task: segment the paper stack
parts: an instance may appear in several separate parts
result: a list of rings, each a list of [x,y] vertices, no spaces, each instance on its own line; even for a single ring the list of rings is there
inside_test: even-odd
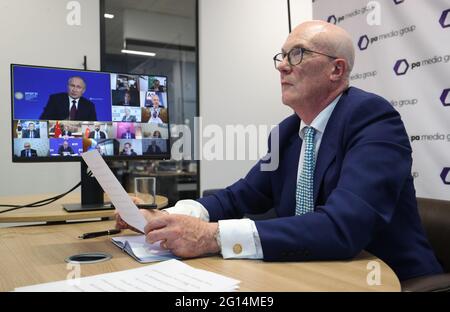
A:
[[[238,289],[240,281],[207,271],[194,268],[178,260],[173,259],[140,268],[117,272],[98,275],[76,279],[72,279],[18,288],[14,291],[23,292],[186,292],[215,292],[234,291]]]

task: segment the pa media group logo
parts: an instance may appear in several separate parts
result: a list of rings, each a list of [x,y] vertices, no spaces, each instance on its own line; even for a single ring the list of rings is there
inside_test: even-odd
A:
[[[338,20],[337,19],[335,15],[331,15],[327,18],[327,22],[332,24],[336,25]]]
[[[446,64],[450,62],[450,54],[446,54],[448,55],[437,55],[432,57],[428,57],[422,60],[415,61],[411,62],[406,59],[400,59],[395,62],[393,69],[396,75],[398,76],[405,75],[409,70],[413,70],[421,68],[425,66],[438,64],[440,63],[444,63]]]
[[[444,106],[450,106],[450,88],[448,89],[444,89],[442,93],[440,98],[441,102]]]
[[[440,24],[442,28],[446,28],[450,27],[450,9],[448,9],[443,11],[439,20],[439,24]]]
[[[401,59],[397,61],[394,66],[394,72],[395,72],[397,76],[404,75],[408,72],[410,66],[408,61],[405,59]]]
[[[370,40],[368,36],[366,35],[362,35],[364,36],[361,36],[358,42],[358,46],[361,51],[366,50],[368,47],[370,43]]]
[[[450,167],[447,167],[443,169],[440,176],[442,180],[442,182],[446,185],[450,185]]]

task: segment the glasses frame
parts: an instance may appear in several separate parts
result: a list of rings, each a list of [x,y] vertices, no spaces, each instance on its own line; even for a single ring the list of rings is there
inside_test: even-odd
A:
[[[278,69],[278,63],[279,65],[283,61],[286,56],[288,57],[288,62],[290,66],[295,66],[300,64],[303,60],[304,52],[307,51],[305,52],[315,53],[321,55],[326,56],[332,59],[338,59],[338,57],[329,55],[321,52],[315,51],[301,47],[295,47],[293,48],[287,52],[281,52],[276,54],[273,58],[275,68]],[[299,62],[295,63],[295,64],[291,62],[291,53],[296,50],[300,50],[301,52],[301,57]],[[276,59],[281,55],[282,59],[280,60]]]

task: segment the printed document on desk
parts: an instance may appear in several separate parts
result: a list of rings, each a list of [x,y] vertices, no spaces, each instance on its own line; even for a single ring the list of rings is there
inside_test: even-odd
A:
[[[122,219],[130,225],[142,232],[144,232],[144,228],[147,223],[145,219],[115,176],[107,165],[106,163],[96,149],[82,154],[84,160],[103,189],[108,195]]]
[[[112,238],[112,242],[117,246],[127,253],[137,261],[141,263],[145,263],[175,259],[179,258],[174,255],[168,250],[162,249],[160,246],[160,242],[150,244],[145,241],[145,235],[133,235],[131,236],[121,236]]]
[[[20,292],[124,292],[143,292],[147,291],[152,292],[213,292],[234,291],[238,289],[238,285],[240,281],[211,272],[194,268],[180,261],[174,259],[140,268],[76,279],[71,279],[62,281],[17,288],[14,290]]]

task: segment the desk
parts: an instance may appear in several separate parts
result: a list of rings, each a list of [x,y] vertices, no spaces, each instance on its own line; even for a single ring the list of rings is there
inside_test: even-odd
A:
[[[101,237],[85,240],[77,239],[78,235],[87,232],[109,229],[115,225],[113,221],[10,228],[0,229],[0,291],[9,291],[21,286],[54,281],[64,280],[69,272],[66,268],[65,258],[76,253],[89,252],[106,252],[114,256],[110,261],[94,264],[86,264],[81,266],[81,277],[140,267],[145,264],[140,264],[111,243],[110,237]],[[188,260],[184,262],[194,267],[210,271],[241,280],[240,291],[400,291],[400,283],[393,271],[385,264],[370,254],[363,253],[355,259],[348,261],[301,262],[279,263],[269,263],[258,260],[224,260],[219,257],[208,257]],[[381,286],[369,286],[366,282],[368,271],[366,267],[368,262],[374,260],[378,261],[381,268]]]
[[[114,216],[114,210],[104,210],[80,212],[67,212],[62,208],[62,204],[71,203],[76,203],[81,201],[81,197],[80,193],[71,193],[53,203],[42,207],[34,208],[24,208],[6,213],[0,214],[0,223],[38,222],[58,222],[70,220],[76,220],[96,218],[109,218]],[[45,195],[32,195],[20,196],[0,197],[0,202],[3,204],[24,204],[55,196],[55,194],[47,194]],[[167,197],[156,195],[156,202],[159,209],[167,206],[168,202]],[[0,208],[0,211],[5,209]]]

